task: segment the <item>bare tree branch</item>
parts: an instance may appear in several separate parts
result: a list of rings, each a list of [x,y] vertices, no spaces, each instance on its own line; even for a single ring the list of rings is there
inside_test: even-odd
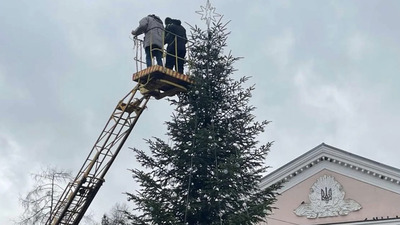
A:
[[[71,172],[62,170],[52,167],[48,167],[41,170],[39,173],[31,174],[34,181],[35,182],[31,190],[23,196],[19,198],[20,203],[24,209],[24,211],[15,224],[19,225],[23,225],[44,224],[50,215],[56,202],[59,198],[62,193],[64,187],[68,182],[72,180]]]

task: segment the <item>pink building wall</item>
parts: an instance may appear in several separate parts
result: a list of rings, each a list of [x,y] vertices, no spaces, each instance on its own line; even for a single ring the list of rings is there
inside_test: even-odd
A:
[[[263,223],[261,224],[276,225],[299,224],[305,225],[308,224],[319,224],[350,221],[363,221],[366,217],[370,220],[374,217],[384,217],[388,216],[393,217],[400,214],[400,195],[396,193],[389,191],[383,189],[354,179],[325,169],[298,184],[282,193],[278,198],[278,202],[274,205],[279,208],[274,210],[272,215],[267,218],[268,223]],[[352,199],[358,202],[362,207],[359,211],[351,212],[345,216],[328,217],[313,219],[307,219],[304,215],[304,217],[297,216],[293,211],[304,201],[306,203],[310,203],[309,197],[310,189],[317,179],[325,175],[333,176],[337,182],[341,184],[345,192],[345,199]]]

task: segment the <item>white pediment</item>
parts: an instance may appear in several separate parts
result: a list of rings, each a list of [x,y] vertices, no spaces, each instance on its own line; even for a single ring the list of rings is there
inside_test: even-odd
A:
[[[322,143],[313,149],[309,151],[269,174],[262,179],[260,186],[265,187],[280,181],[285,181],[285,186],[280,190],[283,192],[305,179],[320,171],[327,169],[353,178],[378,187],[400,194],[400,170],[365,158],[342,150]]]
[[[398,207],[400,200],[400,170],[325,144],[321,144],[264,177],[260,183],[261,189],[278,182],[284,181],[283,187],[279,190],[280,194],[274,206],[278,208],[268,218],[268,224],[273,225],[283,222],[292,224],[396,224],[400,221]]]

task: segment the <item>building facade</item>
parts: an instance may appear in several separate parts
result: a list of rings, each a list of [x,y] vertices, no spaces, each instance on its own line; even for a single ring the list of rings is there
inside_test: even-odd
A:
[[[400,170],[322,143],[316,147],[264,177],[261,183],[261,188],[283,180],[283,185],[272,215],[268,216],[267,222],[260,225],[319,224],[375,224],[400,225]]]

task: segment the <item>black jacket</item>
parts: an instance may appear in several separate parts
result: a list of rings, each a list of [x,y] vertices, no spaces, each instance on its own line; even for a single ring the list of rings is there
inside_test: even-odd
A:
[[[165,35],[165,41],[164,39],[165,44],[168,44],[167,51],[170,52],[174,52],[175,46],[175,38],[176,36],[177,43],[177,47],[178,51],[185,50],[185,45],[187,42],[186,32],[185,28],[181,25],[181,21],[179,20],[173,19],[169,19],[165,29],[166,30]]]

